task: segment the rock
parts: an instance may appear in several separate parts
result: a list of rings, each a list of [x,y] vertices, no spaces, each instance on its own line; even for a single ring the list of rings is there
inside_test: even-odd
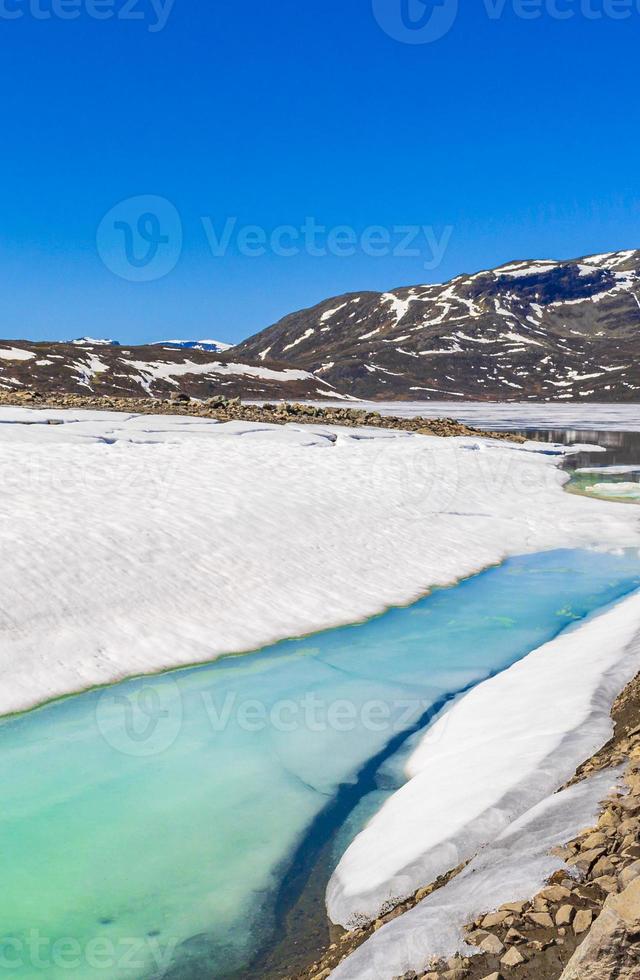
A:
[[[481,924],[484,929],[491,929],[503,924],[509,917],[509,912],[505,910],[489,914],[483,918]]]
[[[560,908],[556,914],[555,920],[557,927],[564,927],[572,923],[575,913],[575,909],[572,905],[566,904]]]
[[[519,902],[507,903],[500,906],[500,911],[504,911],[518,915],[522,915],[523,911],[531,904],[527,901],[523,901]]]
[[[554,925],[551,915],[547,912],[530,912],[526,914],[526,918],[530,920],[534,924],[539,927],[552,929]]]
[[[425,899],[432,891],[432,886],[427,886],[417,891],[415,895],[415,899],[416,905]]]
[[[483,980],[503,980],[502,975],[496,972],[495,972],[483,978],[481,979]]]
[[[548,901],[539,895],[534,898],[533,903],[533,910],[536,912],[547,912],[549,908]]]
[[[540,895],[549,902],[558,903],[570,897],[570,890],[562,885],[552,885],[543,890]]]
[[[615,867],[609,856],[604,856],[597,861],[591,870],[591,874],[594,879],[605,876],[612,875],[615,871]]]
[[[574,897],[582,899],[598,906],[602,901],[602,894],[600,888],[593,883],[589,883],[590,884],[577,885],[573,892]]]
[[[598,827],[605,829],[613,827],[617,827],[619,822],[620,822],[612,810],[605,810],[604,812],[598,821]]]
[[[600,832],[596,832],[583,840],[581,843],[581,850],[591,850],[600,847],[605,846],[607,842],[607,838],[606,835]]]
[[[580,910],[576,915],[573,922],[573,930],[576,935],[580,935],[585,932],[591,927],[593,920],[593,912],[590,910]]]
[[[561,980],[637,980],[640,973],[640,877],[634,880],[620,895],[608,896],[604,908],[588,935],[575,953],[562,975]]]
[[[386,924],[394,920],[404,913],[401,908],[397,908],[381,917],[381,921]]]
[[[618,832],[624,836],[630,834],[636,837],[638,832],[638,826],[639,822],[637,818],[627,818],[621,822]]]
[[[527,948],[535,952],[541,952],[547,949],[556,944],[556,939],[551,939],[546,942],[544,942],[537,940],[532,940],[527,943]]]
[[[640,877],[640,861],[635,861],[624,869],[620,874],[619,877],[620,886],[622,890],[626,889],[636,878]]]
[[[514,947],[512,947],[502,958],[500,962],[504,966],[508,968],[513,968],[526,962],[525,958],[519,950]]]
[[[606,875],[594,879],[594,884],[598,886],[606,894],[618,893],[618,879],[613,875]]]
[[[505,947],[501,941],[497,936],[491,934],[484,939],[483,939],[479,945],[480,949],[487,954],[499,956],[504,952]]]
[[[505,943],[508,945],[512,945],[520,943],[525,942],[525,937],[518,930],[514,928],[510,928],[507,933],[505,937]]]
[[[606,854],[604,848],[596,848],[592,850],[582,851],[578,852],[575,856],[569,859],[567,863],[571,866],[575,866],[580,870],[587,874],[598,860]]]

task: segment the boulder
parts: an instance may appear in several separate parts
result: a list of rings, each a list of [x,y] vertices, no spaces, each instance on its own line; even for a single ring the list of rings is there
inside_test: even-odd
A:
[[[624,869],[619,876],[619,881],[621,889],[626,889],[636,878],[640,877],[640,861],[635,861]]]
[[[562,885],[552,885],[543,890],[540,894],[542,898],[549,902],[558,903],[570,897],[570,890]]]
[[[505,948],[502,942],[497,936],[490,934],[480,942],[479,947],[485,953],[492,955],[500,956],[504,952]]]
[[[575,909],[572,905],[566,904],[561,906],[556,915],[556,925],[559,927],[569,926],[573,920],[575,913]]]
[[[512,968],[522,964],[527,961],[524,956],[513,946],[502,958],[500,962],[505,968]]]
[[[561,980],[636,980],[640,975],[640,878],[636,878],[620,895],[609,896],[600,915],[588,935],[574,955],[562,975]]]
[[[573,924],[573,930],[576,935],[580,935],[585,932],[588,931],[592,924],[593,920],[593,912],[590,910],[580,910],[575,916]]]
[[[593,867],[591,872],[593,879],[605,876],[612,876],[615,872],[615,866],[612,861],[608,856],[604,856],[597,861]]]
[[[482,927],[485,929],[491,929],[503,924],[509,916],[509,911],[500,911],[489,914],[482,919]]]
[[[551,915],[547,912],[530,912],[526,914],[526,918],[530,920],[534,925],[543,928],[552,929],[554,924]]]

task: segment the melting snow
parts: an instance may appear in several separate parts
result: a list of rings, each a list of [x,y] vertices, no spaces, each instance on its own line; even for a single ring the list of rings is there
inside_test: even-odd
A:
[[[26,361],[34,359],[36,355],[31,352],[17,348],[0,348],[0,359],[18,361]]]

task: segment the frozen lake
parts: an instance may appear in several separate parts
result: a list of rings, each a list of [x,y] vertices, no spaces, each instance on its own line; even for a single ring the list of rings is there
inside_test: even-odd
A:
[[[426,402],[377,402],[373,403],[317,402],[320,406],[328,404],[338,407],[366,408],[383,414],[405,417],[423,416],[429,418],[454,418],[466,424],[499,430],[528,428],[547,429],[583,429],[640,432],[640,404],[628,404],[523,403],[466,402],[456,401],[430,401]]]

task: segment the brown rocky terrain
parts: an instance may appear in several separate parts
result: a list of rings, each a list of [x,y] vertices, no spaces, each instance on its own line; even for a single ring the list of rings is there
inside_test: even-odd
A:
[[[20,391],[0,392],[0,406],[18,406],[30,408],[71,409],[114,411],[136,414],[158,414],[181,415],[212,419],[220,422],[233,421],[248,421],[275,424],[310,423],[357,427],[363,426],[410,431],[425,435],[446,437],[461,436],[480,436],[522,443],[525,438],[506,432],[493,432],[476,429],[453,419],[404,418],[382,415],[378,412],[344,407],[325,407],[296,403],[281,402],[277,404],[245,404],[238,398],[230,398],[225,395],[217,395],[203,401],[191,399],[186,393],[180,392],[167,399],[141,398]]]
[[[0,391],[36,390],[48,394],[70,394],[115,397],[166,397],[178,391],[202,399],[222,392],[228,397],[319,400],[341,397],[330,384],[307,371],[288,364],[236,356],[234,348],[222,351],[165,344],[125,347],[116,343],[86,339],[69,343],[38,343],[22,340],[0,340]]]
[[[640,674],[613,704],[614,736],[602,750],[582,765],[569,785],[605,768],[625,766],[624,788],[605,801],[597,825],[584,831],[557,853],[565,862],[568,870],[557,872],[531,901],[507,903],[468,924],[467,940],[479,950],[477,955],[433,962],[427,972],[407,974],[394,980],[598,980],[638,980],[640,976]],[[460,868],[417,892],[415,896],[367,928],[343,934],[307,970],[293,974],[291,980],[325,980],[337,965],[382,925],[408,910],[460,872]]]

